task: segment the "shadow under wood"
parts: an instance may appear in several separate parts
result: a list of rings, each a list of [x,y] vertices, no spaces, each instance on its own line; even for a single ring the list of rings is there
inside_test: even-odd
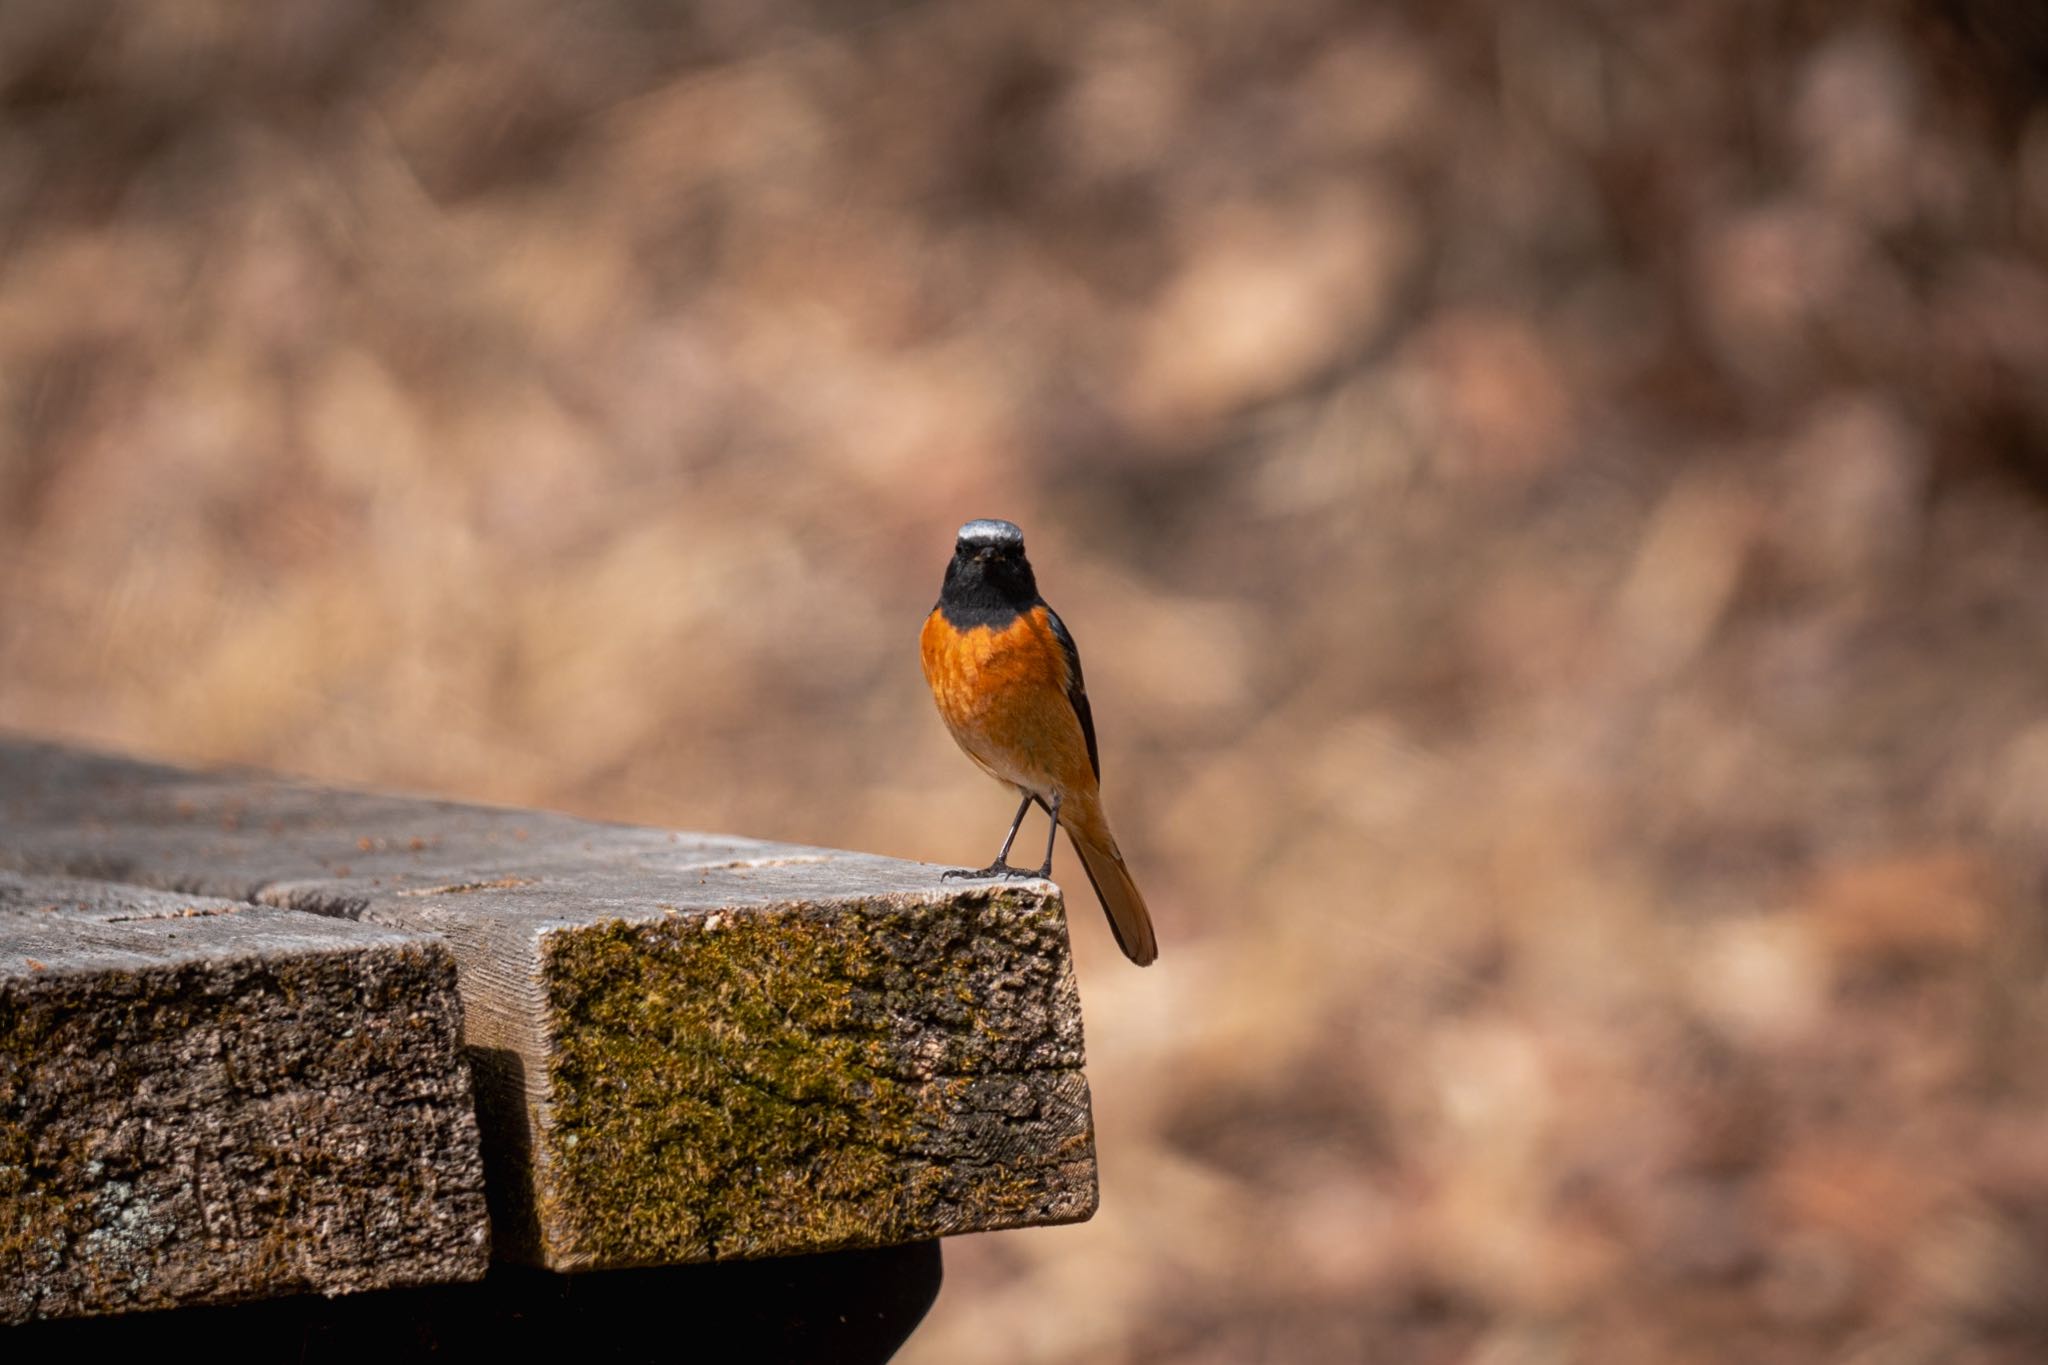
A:
[[[864,1365],[888,1361],[929,1311],[943,1279],[939,1243],[930,1240],[905,1246],[774,1259],[567,1275],[497,1264],[482,1283],[381,1291],[336,1299],[302,1296],[231,1307],[193,1309],[0,1328],[0,1359],[196,1358],[217,1361],[274,1360],[343,1365],[474,1358],[641,1362],[748,1361]]]
[[[541,1260],[541,1237],[535,1203],[533,1133],[528,1107],[525,1065],[518,1052],[508,1049],[469,1047],[467,1051],[479,1124],[487,1204],[490,1218],[493,1260],[534,1264]]]

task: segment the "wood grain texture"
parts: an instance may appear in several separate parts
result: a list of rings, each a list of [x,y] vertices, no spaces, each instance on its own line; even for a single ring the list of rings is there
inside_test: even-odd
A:
[[[246,904],[97,883],[0,873],[0,1323],[224,1302],[312,1291],[326,1294],[480,1278],[489,1262],[483,1175],[451,953],[434,937]]]
[[[899,1243],[952,1233],[1085,1219],[1096,1207],[1095,1171],[1078,1002],[1058,890],[1049,883],[948,884],[935,867],[851,853],[579,821],[564,816],[333,790],[247,773],[197,773],[30,742],[0,740],[0,866],[101,877],[439,933],[455,953],[485,1141],[497,1254],[557,1269],[621,1267]]]

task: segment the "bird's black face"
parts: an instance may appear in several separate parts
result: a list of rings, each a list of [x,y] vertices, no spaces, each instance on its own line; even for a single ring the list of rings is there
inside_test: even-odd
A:
[[[983,613],[1012,613],[1028,609],[1038,599],[1035,577],[1025,554],[1021,530],[1007,521],[977,520],[962,526],[946,575],[941,597],[942,604]]]

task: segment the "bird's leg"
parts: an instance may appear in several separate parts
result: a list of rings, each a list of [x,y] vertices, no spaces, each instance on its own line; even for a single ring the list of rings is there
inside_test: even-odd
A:
[[[1026,878],[1038,875],[1026,870],[1011,867],[1006,860],[1027,811],[1037,798],[1027,793],[1019,806],[996,860],[989,866],[980,870],[952,869],[942,874],[942,879],[964,878],[975,879],[996,877],[1011,878]]]
[[[1054,847],[1059,827],[1059,811],[1062,798],[1056,794],[1047,810],[1049,821],[1048,841],[1044,863],[1034,875],[1039,879],[1050,880],[1051,876]]]

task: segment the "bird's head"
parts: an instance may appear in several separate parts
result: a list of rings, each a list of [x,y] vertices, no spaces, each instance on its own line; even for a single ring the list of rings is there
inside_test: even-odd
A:
[[[947,570],[946,585],[947,590],[979,597],[987,595],[1022,605],[1036,600],[1037,592],[1034,575],[1025,553],[1022,531],[1012,522],[995,519],[975,519],[964,524],[958,532],[955,551]]]

